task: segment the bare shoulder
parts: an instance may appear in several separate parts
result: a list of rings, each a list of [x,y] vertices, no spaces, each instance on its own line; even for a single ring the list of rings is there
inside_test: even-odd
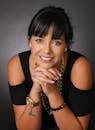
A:
[[[93,80],[92,73],[92,68],[91,64],[87,58],[83,56],[82,56],[76,60],[72,68],[71,75],[71,79],[74,85],[78,88],[84,90],[91,89],[92,85],[92,78]]]
[[[8,67],[10,67],[19,63],[19,58],[18,54],[17,54],[13,56],[9,59],[8,63]]]
[[[17,55],[12,56],[10,59],[9,59],[7,67],[8,77],[8,81],[10,85],[16,85],[22,82],[23,82],[24,78],[24,76],[20,61],[19,56]]]

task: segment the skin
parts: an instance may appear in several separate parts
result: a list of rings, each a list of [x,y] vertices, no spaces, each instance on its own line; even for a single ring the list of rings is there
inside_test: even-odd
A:
[[[65,43],[64,36],[63,36],[59,39],[52,39],[53,28],[51,27],[49,30],[48,34],[46,36],[41,38],[36,36],[32,36],[30,40],[29,44],[31,44],[31,48],[30,65],[30,72],[32,76],[33,81],[36,80],[35,82],[36,82],[40,83],[43,89],[44,92],[47,96],[47,92],[46,92],[44,91],[45,89],[43,88],[46,88],[46,91],[47,91],[46,83],[54,84],[54,80],[58,79],[60,76],[60,70],[57,68],[61,68],[60,67],[62,63],[63,58],[65,58],[66,60],[67,55],[68,54],[63,52],[65,52],[65,48],[67,48],[67,44]],[[33,67],[36,68],[34,73],[33,71]],[[43,83],[45,84],[43,87]],[[37,73],[37,77],[36,75]],[[42,72],[39,72],[40,71]]]
[[[48,32],[48,33],[45,37],[39,38],[41,37],[32,36],[29,42],[29,45],[31,45],[31,54],[29,58],[29,65],[31,77],[33,81],[33,85],[31,90],[29,94],[33,100],[37,102],[41,100],[40,93],[43,91],[46,95],[52,108],[56,108],[61,105],[64,101],[64,97],[62,97],[59,93],[56,88],[56,85],[54,81],[60,77],[60,68],[62,63],[62,59],[64,59],[64,67],[65,69],[68,58],[68,54],[66,50],[64,49],[68,47],[64,39],[64,36],[60,37],[60,39],[52,39],[52,33],[53,29],[51,26]],[[42,122],[41,121],[41,105],[37,106],[38,107],[33,108],[33,114],[35,114],[35,116],[31,116],[29,115],[29,111],[31,111],[31,107],[26,105],[13,105],[14,110],[15,114],[16,123],[18,130],[40,130]],[[67,105],[64,108],[59,111],[54,111],[53,114],[55,120],[60,130],[87,130],[89,119],[89,115],[79,116],[81,117],[76,117]],[[76,61],[73,66],[71,73],[71,80],[74,85],[79,89],[86,90],[91,89],[92,83],[92,73],[91,66],[88,60],[84,57],[79,57]],[[11,86],[12,85],[16,85],[22,83],[25,79],[21,66],[18,55],[12,57],[9,62],[8,65],[8,80]]]

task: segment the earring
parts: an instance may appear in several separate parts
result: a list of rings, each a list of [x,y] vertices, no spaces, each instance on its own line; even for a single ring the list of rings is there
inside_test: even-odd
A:
[[[67,50],[67,48],[65,48],[64,52],[68,51]]]

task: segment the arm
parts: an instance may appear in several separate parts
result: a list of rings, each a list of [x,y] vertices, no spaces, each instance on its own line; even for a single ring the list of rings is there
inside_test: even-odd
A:
[[[63,108],[64,109],[61,109],[57,111],[52,111],[56,122],[60,130],[66,129],[67,130],[87,130],[88,125],[89,121],[89,115],[82,116],[80,117],[76,117],[74,114],[66,104]],[[60,106],[62,103],[63,105],[64,100],[63,97],[59,96],[61,95],[54,94],[53,96],[53,94],[48,97],[49,99],[50,105],[52,108],[56,108]]]
[[[57,124],[60,129],[61,130],[65,129],[66,130],[87,130],[88,125],[89,121],[89,114],[84,116],[76,117],[74,114],[67,105],[64,108],[58,111],[53,111],[53,114]],[[91,89],[92,85],[92,72],[90,64],[86,58],[82,57],[78,59],[75,63],[72,69],[71,76],[71,80],[74,85],[79,89],[86,90]],[[47,95],[50,103],[50,105],[52,108],[56,108],[61,105],[64,101],[63,97],[59,95],[57,91],[53,91],[53,92]]]
[[[33,114],[35,114],[35,116],[30,115],[29,113],[31,110],[31,106],[25,105],[13,105],[15,115],[16,125],[18,130],[39,130],[41,126],[41,105],[38,106],[33,108]],[[8,65],[8,81],[11,86],[18,85],[16,84],[21,84],[25,79],[22,68],[21,67],[18,55],[17,55],[13,57],[12,57],[9,62]],[[37,94],[35,91],[35,89],[32,89],[30,92],[30,96],[32,97],[34,101],[38,101],[40,100],[40,96],[38,92]]]

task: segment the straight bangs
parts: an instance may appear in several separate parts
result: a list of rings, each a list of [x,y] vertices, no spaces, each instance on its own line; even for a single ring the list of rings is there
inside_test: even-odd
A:
[[[71,24],[69,18],[64,9],[60,8],[56,8],[56,7],[49,6],[49,7],[42,8],[33,18],[29,26],[28,31],[28,40],[30,40],[32,36],[32,35],[42,37],[46,36],[48,33],[51,26],[53,29],[52,38],[55,39],[60,39],[61,36],[64,36],[66,43],[68,43],[70,45],[72,43],[73,33],[72,25]]]
[[[32,34],[35,36],[43,37],[47,35],[51,26],[53,28],[53,32],[52,37],[54,39],[59,39],[64,33],[64,22],[63,24],[62,19],[61,19],[56,16],[50,15],[48,17],[48,15],[43,18],[38,17],[40,18],[37,20],[36,21],[32,30],[33,30]]]

